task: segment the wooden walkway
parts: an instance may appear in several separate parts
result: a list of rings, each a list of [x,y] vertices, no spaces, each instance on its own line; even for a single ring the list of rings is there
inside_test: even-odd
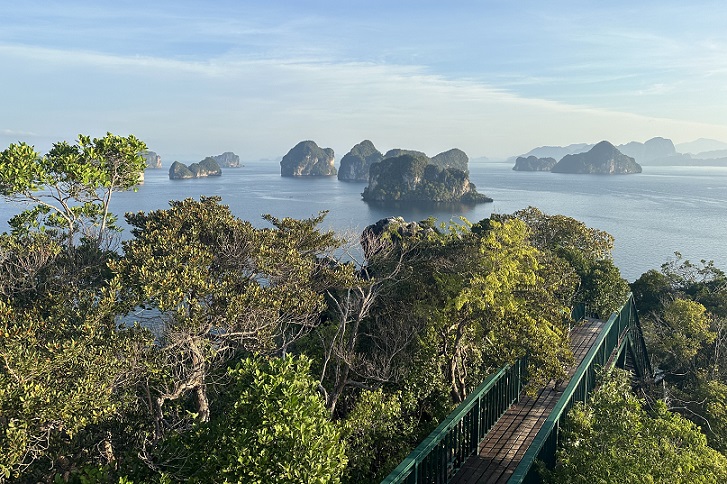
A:
[[[450,483],[506,483],[512,474],[561,395],[562,389],[569,383],[564,380],[556,392],[552,383],[532,397],[522,394],[519,402],[515,404],[502,416],[480,444],[479,453],[470,457],[450,481]],[[571,331],[571,345],[576,363],[568,371],[569,378],[574,373],[600,333],[605,322],[598,320],[588,320]]]

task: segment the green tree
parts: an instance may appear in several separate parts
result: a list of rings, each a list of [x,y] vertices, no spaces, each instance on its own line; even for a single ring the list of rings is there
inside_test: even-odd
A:
[[[43,157],[25,143],[12,145],[0,154],[0,192],[6,200],[31,204],[32,208],[11,219],[12,234],[0,234],[0,472],[15,479],[51,481],[56,473],[66,478],[88,466],[118,465],[135,433],[127,431],[124,415],[136,404],[134,387],[141,374],[141,355],[151,342],[147,333],[137,328],[118,328],[116,318],[119,310],[114,301],[104,298],[102,291],[110,275],[105,263],[118,256],[110,250],[109,229],[114,229],[114,216],[108,211],[112,193],[133,188],[139,181],[144,165],[138,154],[145,145],[132,136],[124,138],[108,134],[103,138],[94,139],[81,135],[76,145],[59,142]]]
[[[529,243],[529,229],[522,221],[513,219],[503,223],[493,220],[489,221],[486,230],[475,239],[476,251],[464,261],[468,266],[467,271],[441,273],[434,278],[447,296],[439,308],[432,308],[431,312],[441,324],[449,325],[442,333],[441,348],[448,359],[447,375],[451,382],[455,401],[461,401],[466,395],[466,389],[479,383],[485,375],[481,371],[473,372],[466,362],[479,360],[489,371],[528,353],[533,370],[530,374],[532,385],[538,385],[562,376],[563,366],[570,358],[568,339],[568,308],[556,301],[554,286],[547,287],[543,278],[544,272],[539,271],[539,251]],[[467,373],[479,374],[476,380],[467,382]]]
[[[323,217],[300,221],[268,217],[274,228],[257,229],[233,216],[215,197],[202,197],[199,202],[189,199],[170,203],[171,209],[126,215],[135,238],[124,243],[124,256],[110,266],[116,274],[114,300],[125,304],[128,312],[144,309],[142,318],[157,331],[159,380],[150,383],[149,393],[154,401],[151,410],[155,416],[157,440],[163,436],[169,423],[185,419],[188,414],[186,407],[173,406],[169,410],[167,403],[183,402],[193,395],[193,412],[202,422],[210,419],[209,387],[214,381],[211,376],[223,372],[228,362],[242,354],[284,354],[292,342],[308,332],[318,324],[324,303],[321,287],[334,272],[317,257],[336,247],[337,241],[332,233],[320,233],[316,227]]]
[[[343,436],[347,447],[348,462],[343,481],[353,483],[378,483],[409,454],[409,449],[416,445],[424,436],[411,408],[416,406],[416,402],[406,401],[402,392],[387,394],[381,388],[374,391],[364,391],[359,395],[353,408],[341,423]]]
[[[38,309],[16,309],[0,300],[0,477],[29,480],[49,479],[56,473],[71,473],[88,464],[116,464],[123,450],[116,445],[126,438],[113,423],[135,402],[134,383],[140,375],[139,351],[150,342],[144,332],[136,329],[118,330],[115,325],[113,308],[97,304],[92,300],[76,300],[72,304]]]
[[[317,383],[309,374],[310,361],[306,357],[294,358],[290,355],[284,358],[246,358],[228,371],[229,380],[218,400],[219,409],[208,423],[200,425],[188,435],[182,437],[166,450],[174,456],[185,456],[189,465],[181,469],[172,467],[167,475],[192,482],[255,483],[339,483],[347,462],[341,431],[331,420],[317,389]]]
[[[621,277],[620,272],[613,262],[611,254],[614,238],[607,232],[588,227],[584,223],[570,217],[559,215],[548,215],[533,207],[528,208],[500,218],[515,217],[525,222],[531,230],[530,241],[537,248],[567,262],[577,274],[580,281],[571,303],[580,302],[586,303],[591,311],[605,319],[623,304],[629,292],[628,283]]]
[[[676,252],[674,259],[662,265],[661,271],[651,270],[643,274],[632,286],[641,317],[645,337],[653,360],[651,365],[657,369],[657,379],[661,385],[654,388],[652,397],[665,400],[670,408],[693,421],[701,427],[708,437],[711,445],[723,452],[727,451],[727,377],[727,351],[727,276],[711,262],[691,263]]]
[[[76,234],[95,241],[97,246],[101,245],[107,230],[116,228],[114,216],[108,211],[113,192],[132,189],[138,184],[145,168],[145,161],[140,154],[147,146],[132,135],[125,138],[108,133],[104,138],[92,138],[79,134],[78,142],[72,145],[64,141],[55,143],[48,153],[42,156],[26,143],[12,144],[0,154],[0,194],[10,201],[28,203],[35,206],[12,218],[10,224],[16,233],[25,233],[37,227],[55,229],[65,236],[69,246],[74,245]]]
[[[577,404],[569,414],[569,422],[564,435],[562,447],[558,452],[556,469],[548,475],[550,482],[559,483],[655,483],[659,482],[682,483],[718,483],[727,481],[727,458],[707,445],[706,438],[693,423],[668,410],[664,402],[658,402],[650,409],[644,408],[644,402],[635,397],[631,391],[629,373],[616,369],[613,374],[593,393],[590,404]]]

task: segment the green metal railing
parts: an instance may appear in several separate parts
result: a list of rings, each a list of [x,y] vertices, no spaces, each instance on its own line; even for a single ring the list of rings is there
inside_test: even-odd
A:
[[[477,449],[479,444],[486,434],[509,407],[518,400],[525,381],[526,360],[522,358],[511,365],[507,365],[489,377],[472,393],[395,469],[387,476],[383,483],[432,484],[445,483]]]
[[[620,310],[613,313],[606,323],[601,333],[574,374],[559,400],[508,482],[513,483],[537,483],[541,481],[535,463],[538,459],[551,469],[555,464],[555,458],[561,421],[576,402],[586,402],[590,393],[595,388],[598,369],[615,364],[619,352],[629,349],[632,353],[637,372],[642,376],[649,375],[651,371],[633,298],[630,294],[628,300]]]

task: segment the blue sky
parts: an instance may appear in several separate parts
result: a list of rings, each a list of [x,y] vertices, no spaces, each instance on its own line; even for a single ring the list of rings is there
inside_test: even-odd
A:
[[[334,149],[339,160],[355,143],[369,138],[382,152],[392,148],[418,149],[432,155],[457,146],[471,156],[496,158],[521,154],[537,146],[608,140],[616,144],[664,135],[678,143],[701,138],[727,139],[727,6],[721,1],[457,1],[139,1],[40,1],[4,2],[0,9],[0,145],[24,140],[45,152],[53,141],[75,139],[78,134],[136,134],[165,160],[196,161],[208,155],[234,150],[244,160],[279,157],[304,138]]]

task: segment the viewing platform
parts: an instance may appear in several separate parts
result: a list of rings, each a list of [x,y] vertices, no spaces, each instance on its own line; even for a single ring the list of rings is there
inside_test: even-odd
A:
[[[624,305],[606,320],[588,317],[585,306],[579,305],[573,310],[573,319],[578,322],[570,332],[571,346],[575,362],[567,371],[568,379],[558,383],[552,382],[532,396],[526,394],[527,360],[522,358],[492,374],[479,386],[407,457],[386,478],[383,483],[429,484],[462,483],[537,483],[542,482],[534,462],[540,461],[550,468],[554,467],[561,422],[576,402],[587,402],[602,368],[629,368],[638,379],[650,376],[651,370],[634,301],[631,294]]]
[[[594,319],[584,319],[582,324],[572,329],[570,335],[575,364],[567,370],[569,379],[559,383],[557,388],[553,382],[533,396],[528,396],[522,391],[519,402],[510,407],[497,422],[480,444],[478,453],[471,456],[448,482],[461,484],[480,483],[506,483],[512,475],[549,415],[555,406],[574,373],[585,357],[603,328],[605,321]]]

